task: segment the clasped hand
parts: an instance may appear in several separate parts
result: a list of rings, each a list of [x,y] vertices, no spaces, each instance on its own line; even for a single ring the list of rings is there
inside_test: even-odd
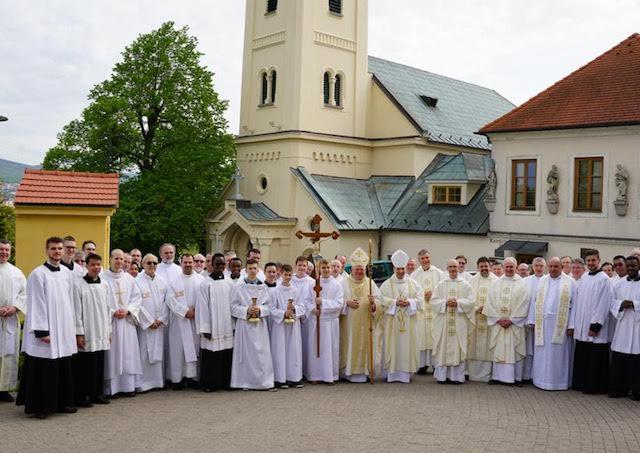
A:
[[[0,317],[8,317],[12,316],[16,313],[17,309],[13,306],[4,306],[0,308]]]
[[[501,318],[501,319],[497,321],[497,324],[504,328],[508,328],[509,327],[513,324],[512,321],[507,318]]]
[[[447,301],[447,307],[457,307],[458,303],[456,298],[449,298]]]
[[[396,302],[396,305],[402,308],[408,307],[410,304],[408,300],[404,298],[398,298]]]

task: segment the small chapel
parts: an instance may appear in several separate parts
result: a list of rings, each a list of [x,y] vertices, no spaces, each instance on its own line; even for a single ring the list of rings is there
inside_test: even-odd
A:
[[[317,213],[322,217],[319,229],[340,232],[340,239],[321,242],[321,254],[330,257],[373,241],[373,258],[386,259],[399,247],[414,255],[422,248],[429,247],[439,267],[451,253],[462,251],[474,257],[488,252],[489,212],[484,204],[488,179],[492,173],[491,145],[487,137],[475,132],[513,109],[514,105],[494,90],[368,55],[368,0],[247,0],[246,9],[240,128],[237,138],[237,173],[224,192],[224,205],[207,218],[208,250],[232,250],[242,257],[250,247],[260,248],[264,260],[294,260],[296,256],[311,253],[309,242],[297,239],[296,232],[319,228],[311,221]]]

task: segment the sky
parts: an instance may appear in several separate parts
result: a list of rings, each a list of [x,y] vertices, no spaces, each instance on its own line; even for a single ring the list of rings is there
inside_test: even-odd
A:
[[[189,25],[190,33],[198,38],[203,64],[213,71],[215,88],[231,105],[226,113],[231,133],[238,133],[245,0],[0,0],[0,114],[10,119],[0,124],[0,158],[31,164],[39,164],[65,124],[78,117],[87,105],[87,94],[93,86],[108,78],[123,49],[141,34],[157,28],[165,21],[174,20],[178,26]],[[369,0],[369,54],[491,88],[518,105],[639,30],[640,0],[393,0]]]

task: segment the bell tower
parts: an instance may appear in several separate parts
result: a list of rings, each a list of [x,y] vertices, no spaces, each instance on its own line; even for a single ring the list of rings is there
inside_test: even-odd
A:
[[[364,137],[369,76],[367,65],[368,0],[247,0],[246,9],[241,111],[239,137],[276,133],[283,131],[304,131],[347,136]]]

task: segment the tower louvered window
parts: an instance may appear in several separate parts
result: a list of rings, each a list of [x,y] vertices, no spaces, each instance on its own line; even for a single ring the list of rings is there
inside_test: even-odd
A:
[[[336,75],[335,77],[334,90],[334,105],[340,107],[342,104],[342,76],[340,75]]]
[[[329,0],[329,10],[331,13],[338,14],[342,14],[342,1],[340,0]]]
[[[329,72],[325,72],[324,74],[323,83],[323,102],[326,106],[330,104],[330,81],[331,77]]]
[[[276,0],[267,0],[267,13],[272,13],[276,11],[277,9],[278,1]]]
[[[271,72],[271,98],[270,100],[273,104],[276,100],[276,90],[277,74],[275,70]]]

